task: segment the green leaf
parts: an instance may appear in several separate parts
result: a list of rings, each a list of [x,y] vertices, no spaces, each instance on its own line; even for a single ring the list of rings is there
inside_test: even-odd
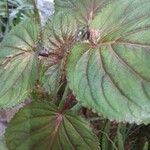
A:
[[[27,150],[31,149],[42,150],[75,150],[73,149],[82,150],[82,149],[91,150],[91,149],[98,150],[99,148],[98,144],[99,145],[98,141],[96,137],[92,132],[90,128],[88,123],[82,118],[76,115],[69,111],[61,113],[56,106],[51,103],[47,101],[36,101],[27,106],[17,113],[10,123],[6,131],[6,136],[5,134],[7,146],[11,150]]]
[[[69,83],[71,88],[82,105],[87,107],[100,114],[110,119],[110,120],[125,121],[132,123],[134,122],[138,124],[143,123],[147,124],[150,123],[150,68],[149,70],[150,62],[150,12],[149,14],[150,6],[150,1],[146,0],[142,1],[138,0],[131,1],[131,0],[124,1],[120,0],[121,1],[109,5],[102,10],[102,11],[93,22],[91,26],[95,27],[94,29],[100,31],[100,37],[97,46],[94,48],[89,44],[84,43],[78,44],[74,47],[68,60],[67,70],[68,78]]]
[[[61,72],[60,66],[56,64],[57,65],[54,65],[48,68],[45,72],[42,78],[42,81],[44,89],[50,94],[54,94],[55,95],[57,91],[60,84],[60,80]]]
[[[71,55],[69,56],[67,68],[68,80],[70,87],[74,92],[74,93],[83,106],[93,109],[93,111],[97,112],[103,115],[111,120],[124,121],[140,123],[144,122],[149,124],[150,120],[150,110],[149,112],[150,102],[148,96],[150,90],[148,90],[150,87],[150,83],[139,79],[126,65],[119,62],[118,58],[112,57],[112,48],[105,46],[98,48],[94,49],[90,48],[88,44],[83,43],[75,46],[72,51]],[[145,49],[143,52],[141,48],[140,52],[144,54],[139,56],[137,60],[138,65],[137,68],[142,69],[139,67],[145,67],[146,74],[149,70],[150,61],[150,55],[144,55]],[[131,59],[137,56],[133,56],[127,55],[131,57],[130,62],[131,60],[133,64],[136,59]],[[130,53],[131,50],[135,54],[135,50],[131,49],[126,49]],[[125,49],[121,48],[120,50],[122,53]],[[140,56],[144,60],[140,62]],[[124,53],[124,56],[128,54]]]
[[[0,46],[0,107],[5,108],[3,107],[8,107],[13,106],[22,101],[26,98],[33,87],[37,78],[38,72],[38,59],[36,51],[36,46],[38,39],[38,37],[39,29],[37,24],[29,20],[26,20],[17,26],[7,35],[3,41]]]
[[[109,3],[113,1],[113,2],[116,0],[54,0],[55,4],[55,11],[57,12],[61,10],[61,11],[71,13],[75,16],[78,21],[84,25],[89,25],[94,18],[97,14],[97,13],[101,11],[101,9],[107,5]]]
[[[101,39],[100,37],[100,42],[111,42],[122,39],[123,38],[127,38],[127,39],[131,36],[134,38],[135,35],[140,41],[138,42],[144,42],[146,44],[150,37],[148,37],[149,33],[150,21],[150,11],[149,13],[150,4],[149,6],[150,1],[146,0],[143,0],[142,2],[139,0],[125,0],[127,1],[122,0],[118,0],[118,1],[112,3],[108,5],[106,6],[108,7],[103,8],[101,13],[97,14],[90,26],[93,30],[93,28],[99,31],[100,33]],[[145,39],[142,39],[143,36],[145,36]],[[148,31],[146,36],[146,31]],[[141,34],[145,34],[145,35],[141,35]],[[135,41],[134,41],[132,42],[137,42]]]
[[[72,15],[63,13],[64,12],[60,12],[54,15],[52,19],[52,20],[49,21],[45,28],[44,35],[44,45],[45,49],[49,52],[49,56],[48,58],[43,60],[44,62],[46,59],[46,63],[44,63],[44,66],[46,66],[46,70],[42,79],[43,86],[49,93],[54,95],[57,91],[64,74],[65,70],[66,58],[68,54],[69,53],[73,43],[75,42],[76,33],[77,29],[77,25],[76,21]]]
[[[69,13],[65,13],[61,11],[57,12],[59,13],[55,13],[55,15],[50,19],[45,27],[44,32],[44,40],[43,40],[45,48],[47,48],[48,51],[51,52],[59,51],[59,53],[62,53],[67,50],[67,46],[69,46],[74,40],[78,26],[76,21],[73,15]]]

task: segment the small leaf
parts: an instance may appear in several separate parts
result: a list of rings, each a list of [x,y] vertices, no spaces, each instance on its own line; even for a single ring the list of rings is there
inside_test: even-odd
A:
[[[92,132],[87,122],[82,118],[78,116],[73,114],[70,111],[62,113],[59,112],[58,108],[49,102],[47,101],[35,101],[21,110],[21,111],[17,113],[10,123],[6,131],[6,136],[5,134],[7,146],[11,150],[27,150],[31,149],[42,150],[81,150],[83,149],[90,150],[92,149],[97,150],[99,149],[98,144],[99,146],[98,141],[96,137]]]
[[[60,85],[61,80],[65,73],[65,69],[66,59],[69,52],[72,47],[72,45],[75,41],[77,28],[77,24],[76,21],[72,15],[60,12],[54,15],[52,19],[52,20],[49,21],[45,28],[44,35],[44,45],[45,49],[49,52],[49,56],[46,60],[44,57],[43,61],[47,60],[44,66],[46,66],[46,70],[44,75],[42,79],[43,86],[49,93],[54,95],[57,91],[57,90]]]
[[[56,64],[57,65],[54,65],[48,68],[48,69],[44,74],[42,78],[43,87],[44,87],[46,91],[50,94],[54,94],[55,95],[58,89],[60,82],[60,78],[61,74],[60,70],[61,72],[60,66]]]
[[[51,52],[55,53],[56,51],[60,53],[59,54],[63,53],[68,50],[67,49],[72,43],[75,39],[77,28],[78,28],[77,23],[73,15],[65,13],[60,11],[51,18],[45,27],[44,32],[44,45],[46,49],[50,52]]]
[[[9,107],[13,106],[22,101],[26,98],[33,87],[35,82],[37,78],[38,70],[38,58],[36,52],[35,53],[36,48],[36,44],[38,40],[38,36],[39,28],[37,24],[31,21],[27,20],[18,25],[7,35],[3,41],[0,46],[0,107],[4,108],[5,107]]]

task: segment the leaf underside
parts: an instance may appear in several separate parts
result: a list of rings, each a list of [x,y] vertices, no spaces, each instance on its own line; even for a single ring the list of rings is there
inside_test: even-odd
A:
[[[20,24],[13,29],[12,30],[4,39],[0,46],[0,108],[4,108],[13,106],[22,101],[26,98],[33,87],[36,79],[37,79],[37,67],[38,65],[37,54],[34,52],[36,43],[38,39],[38,37],[39,29],[37,24],[29,20],[26,20],[26,21]]]
[[[72,113],[72,112],[59,113],[58,107],[57,109],[55,105],[54,105],[47,101],[37,101],[32,103],[24,108],[18,113],[16,115],[12,120],[7,128],[5,136],[7,145],[10,150],[28,150],[30,149],[35,150],[33,149],[40,150],[75,150],[73,149],[80,150],[85,149],[90,150],[92,149],[97,150],[99,149],[98,144],[99,146],[98,141],[96,137],[92,132],[87,122],[82,118],[73,114]]]
[[[150,123],[150,68],[150,11],[150,0],[143,0],[142,2],[139,0],[129,0],[125,1],[121,0],[110,4],[101,11],[95,18],[90,25],[92,29],[94,29],[100,32],[100,37],[98,40],[98,45],[96,48],[92,48],[89,43],[82,43],[78,44],[73,48],[68,60],[67,71],[68,81],[71,88],[74,92],[81,104],[106,117],[111,120],[122,121],[126,121],[132,123],[134,122],[138,124],[144,123],[146,124]]]

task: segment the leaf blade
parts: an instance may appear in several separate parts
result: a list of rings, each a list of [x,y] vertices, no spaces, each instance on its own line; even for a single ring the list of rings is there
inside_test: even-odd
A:
[[[26,20],[26,21],[21,23],[13,29],[12,30],[1,43],[0,54],[0,81],[1,79],[0,86],[0,107],[3,108],[9,107],[13,106],[22,101],[26,98],[33,87],[37,78],[38,70],[38,56],[36,52],[34,52],[36,48],[35,49],[37,40],[38,42],[38,37],[39,29],[38,25],[30,20]]]
[[[112,120],[132,122],[141,123],[146,123],[146,124],[150,122],[150,113],[149,109],[150,105],[149,99],[150,101],[150,75],[149,68],[150,64],[149,41],[150,41],[149,10],[150,5],[148,5],[150,2],[146,0],[141,3],[139,0],[131,1],[132,0],[124,1],[121,0],[116,2],[108,4],[95,18],[92,22],[90,27],[95,30],[100,32],[100,36],[97,42],[97,48],[91,48],[90,44],[80,43],[75,46],[72,51],[69,57],[67,67],[67,73],[69,84],[74,93],[83,106],[87,107],[100,114]],[[142,11],[143,7],[147,8]]]
[[[19,150],[20,149],[25,150],[35,148],[39,150],[46,149],[59,149],[68,149],[66,150],[73,149],[79,149],[86,148],[90,150],[91,148],[98,149],[98,142],[96,136],[94,135],[84,119],[75,115],[69,111],[63,114],[59,113],[58,108],[51,103],[47,101],[35,101],[21,110],[15,117],[11,122],[8,128],[7,127],[5,138],[6,136],[6,142],[8,146],[11,150],[15,149]]]

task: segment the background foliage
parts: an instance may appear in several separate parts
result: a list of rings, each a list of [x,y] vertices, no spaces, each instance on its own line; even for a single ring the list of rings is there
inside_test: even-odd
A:
[[[150,0],[126,0],[128,1],[121,0],[117,1],[113,0],[55,0],[55,13],[49,19],[44,26],[41,22],[40,15],[35,1],[14,0],[16,1],[4,0],[0,2],[0,37],[2,42],[0,44],[0,108],[3,109],[14,107],[27,98],[31,98],[32,102],[20,110],[9,123],[5,135],[5,139],[0,140],[0,148],[6,148],[5,141],[9,150],[27,150],[35,148],[41,150],[52,149],[56,150],[63,149],[85,149],[120,150],[127,149],[148,150],[150,139],[150,129],[148,124],[150,123],[150,83],[150,74],[149,69],[150,61],[149,57],[150,39]]]

